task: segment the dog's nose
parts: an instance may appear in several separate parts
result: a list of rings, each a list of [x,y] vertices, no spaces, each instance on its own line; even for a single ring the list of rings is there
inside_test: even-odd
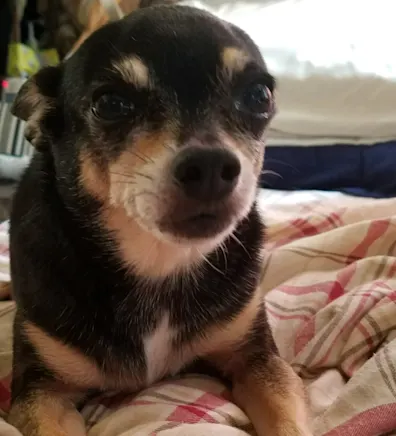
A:
[[[230,194],[236,186],[241,169],[240,160],[232,153],[223,149],[186,148],[176,157],[173,168],[173,174],[176,181],[183,190],[187,196],[202,201],[221,200]]]

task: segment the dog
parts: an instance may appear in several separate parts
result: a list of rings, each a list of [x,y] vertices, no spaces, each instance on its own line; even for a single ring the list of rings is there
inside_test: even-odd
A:
[[[105,391],[137,391],[164,378],[198,367],[212,369],[230,383],[234,400],[250,418],[258,436],[311,436],[302,383],[290,366],[280,358],[267,321],[263,298],[258,286],[261,262],[264,227],[255,202],[264,154],[263,134],[275,112],[275,84],[255,44],[242,30],[203,11],[191,7],[174,5],[143,8],[94,32],[69,59],[59,66],[44,68],[24,84],[15,101],[12,113],[26,122],[26,136],[37,149],[15,195],[11,214],[10,239],[12,290],[17,307],[14,328],[14,352],[11,408],[8,420],[26,436],[82,436],[87,434],[77,406],[89,395]]]

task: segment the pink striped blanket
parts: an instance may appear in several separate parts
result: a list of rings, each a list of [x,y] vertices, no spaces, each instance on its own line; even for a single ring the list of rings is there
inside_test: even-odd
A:
[[[341,195],[268,193],[263,191],[259,202],[268,226],[268,237],[261,285],[265,296],[270,321],[280,352],[304,379],[310,401],[315,436],[363,436],[396,435],[396,200],[377,200],[357,199]],[[229,393],[217,380],[192,375],[167,381],[152,387],[134,396],[122,397],[115,395],[105,396],[89,403],[83,409],[89,436],[137,436],[142,435],[177,436],[207,436],[218,434],[229,436],[252,435],[252,429],[243,411],[233,404]],[[0,306],[0,407],[5,418],[8,406],[11,357],[11,326],[14,310],[13,302],[2,302]],[[0,276],[6,277],[8,273],[7,224],[0,227]],[[16,436],[20,434],[0,419],[0,436]]]

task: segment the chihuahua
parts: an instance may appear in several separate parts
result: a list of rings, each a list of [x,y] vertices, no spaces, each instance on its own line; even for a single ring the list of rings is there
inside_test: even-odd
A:
[[[254,43],[242,30],[203,11],[187,6],[168,5],[143,8],[94,32],[70,58],[58,66],[44,68],[24,84],[14,103],[13,114],[26,122],[26,136],[37,150],[16,191],[11,216],[10,239],[12,288],[17,307],[14,328],[14,353],[11,409],[8,420],[26,436],[86,436],[86,430],[77,405],[91,394],[106,391],[137,391],[162,379],[191,369],[196,363],[215,370],[230,383],[234,400],[250,418],[258,436],[310,436],[302,382],[287,363],[280,358],[269,327],[259,283],[264,228],[255,202],[264,154],[263,134],[275,111],[274,96],[275,83]]]

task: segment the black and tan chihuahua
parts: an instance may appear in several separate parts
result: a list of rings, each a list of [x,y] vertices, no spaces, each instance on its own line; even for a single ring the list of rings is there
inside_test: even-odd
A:
[[[264,229],[255,203],[264,154],[263,134],[275,111],[274,82],[255,44],[242,30],[203,11],[185,6],[157,6],[137,10],[122,20],[104,26],[89,37],[72,57],[57,67],[46,67],[25,83],[14,104],[13,113],[27,122],[26,135],[37,150],[15,194],[11,220],[11,263],[13,295],[17,304],[14,332],[14,359],[10,421],[26,436],[83,436],[87,433],[76,405],[90,393],[110,390],[137,391],[165,377],[190,369],[192,364],[204,363],[230,382],[235,402],[248,413],[258,436],[310,436],[302,383],[289,365],[280,358],[267,321],[263,298],[258,286]]]

